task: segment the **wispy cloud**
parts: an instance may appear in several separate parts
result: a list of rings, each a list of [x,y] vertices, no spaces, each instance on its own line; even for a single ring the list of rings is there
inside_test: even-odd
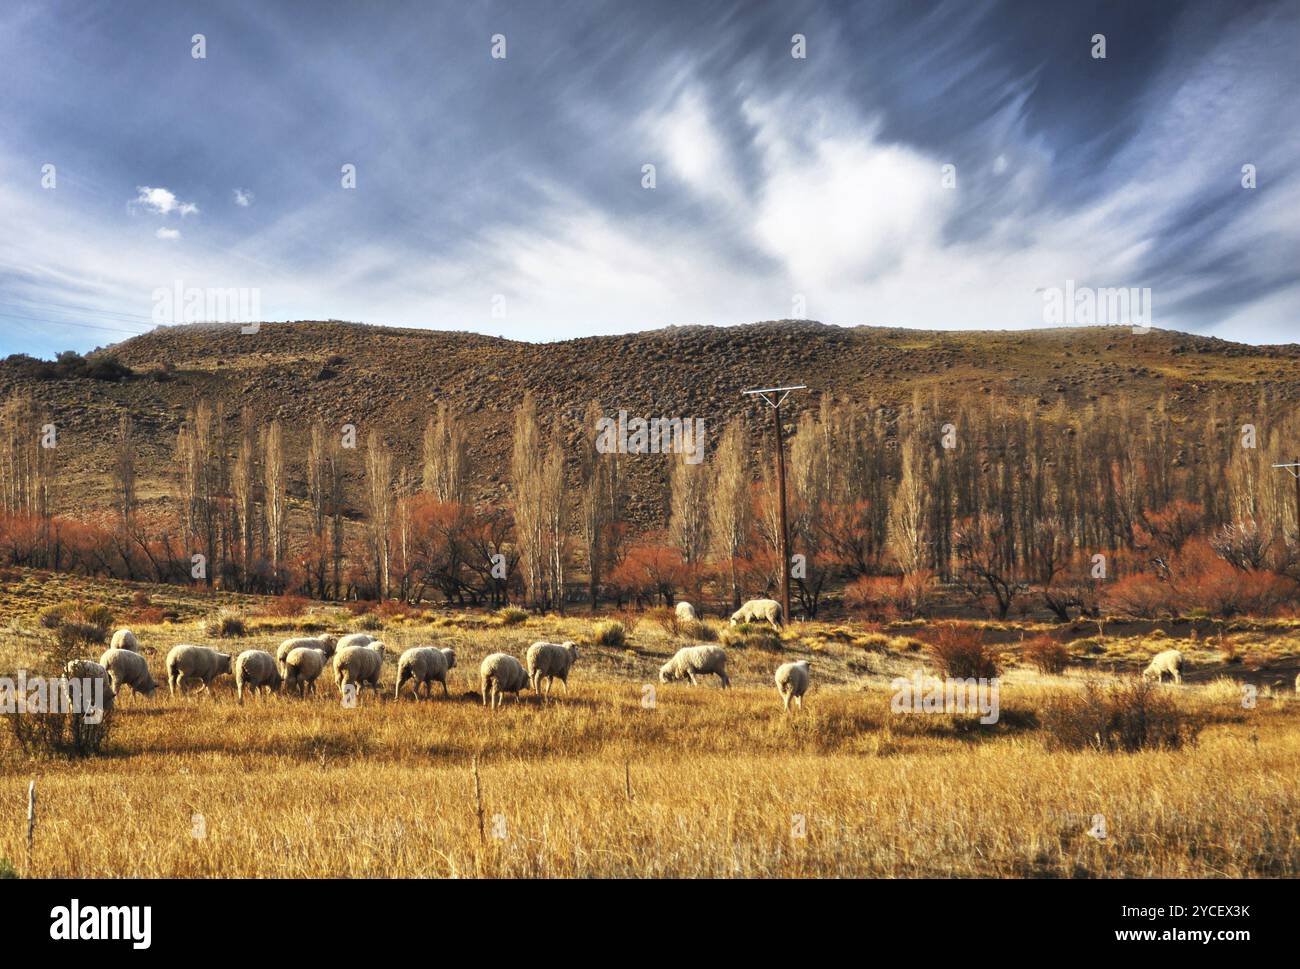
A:
[[[259,288],[267,319],[343,318],[548,339],[693,322],[728,324],[791,315],[797,293],[811,316],[828,322],[950,328],[1043,326],[1041,288],[1063,284],[1151,287],[1157,325],[1254,340],[1292,339],[1300,291],[1300,131],[1278,122],[1300,97],[1292,50],[1300,43],[1300,13],[1277,3],[1226,13],[1210,6],[1148,7],[1027,21],[1014,6],[892,3],[680,6],[672,14],[616,5],[581,32],[563,17],[486,2],[471,11],[401,2],[361,21],[329,3],[308,26],[272,5],[236,0],[213,13],[207,64],[190,59],[180,10],[147,0],[93,26],[24,16],[4,18],[0,49],[14,88],[0,104],[0,203],[8,230],[0,239],[1,351],[85,345],[95,334],[22,322],[60,317],[51,307],[87,307],[79,322],[120,332],[149,319],[149,293],[173,285]],[[169,98],[147,100],[147,80],[109,69],[126,47],[169,68]],[[509,58],[494,62],[483,38],[501,29],[510,37]],[[806,61],[789,57],[790,21],[810,38]],[[1088,40],[1097,29],[1109,32],[1111,57],[1093,61]],[[56,163],[59,188],[46,191],[30,173]],[[139,144],[159,129],[169,134],[146,158]],[[357,165],[357,188],[341,185],[342,164]],[[1256,166],[1258,188],[1241,187],[1244,164]],[[642,188],[643,164],[656,165],[657,187]],[[202,208],[202,232],[180,234]],[[494,296],[505,297],[506,317],[493,316]],[[122,108],[148,102],[145,120]]]

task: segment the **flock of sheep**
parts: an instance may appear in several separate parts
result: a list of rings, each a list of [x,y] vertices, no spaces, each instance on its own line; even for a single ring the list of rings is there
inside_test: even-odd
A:
[[[166,656],[167,684],[172,695],[194,685],[205,691],[218,676],[232,674],[240,704],[246,694],[281,690],[303,696],[315,692],[316,681],[332,663],[335,682],[341,695],[356,697],[364,686],[379,690],[386,648],[383,642],[363,632],[336,638],[328,635],[290,638],[281,643],[275,654],[253,648],[234,655],[200,645],[176,645]],[[527,650],[523,661],[502,651],[490,654],[480,664],[480,691],[483,704],[497,710],[507,695],[530,689],[548,700],[556,678],[568,693],[568,677],[579,656],[575,642],[534,642]],[[158,689],[136,636],[130,629],[118,629],[98,663],[76,659],[66,666],[68,676],[103,679],[107,707],[125,686],[149,697]],[[448,697],[447,672],[456,666],[455,649],[424,646],[405,650],[398,659],[394,698],[399,698],[408,681],[415,697],[431,697],[436,682]],[[694,687],[702,676],[716,675],[724,689],[730,686],[726,651],[718,645],[702,644],[680,648],[658,671],[661,683],[687,679]],[[810,683],[810,666],[806,660],[779,665],[774,680],[785,711],[794,703],[799,710]],[[731,616],[732,624],[765,621],[780,630],[783,618],[780,604],[771,599],[750,600]],[[1181,683],[1185,660],[1181,652],[1173,648],[1155,655],[1142,676]],[[696,612],[689,602],[677,604],[678,620],[695,622]]]
[[[193,685],[206,692],[217,677],[232,673],[241,705],[246,692],[314,693],[316,681],[332,662],[335,681],[341,695],[356,697],[363,686],[378,690],[386,648],[383,642],[363,632],[336,638],[328,635],[290,638],[281,643],[274,655],[259,649],[247,649],[236,656],[205,646],[178,644],[166,656],[167,684],[172,695]],[[549,699],[554,680],[560,680],[567,694],[568,675],[579,658],[576,643],[533,642],[522,661],[504,652],[491,653],[480,664],[480,692],[484,705],[498,710],[506,695],[529,689]],[[103,679],[106,708],[125,686],[148,697],[158,690],[136,635],[129,629],[118,629],[98,662],[74,659],[65,667],[68,676]],[[447,674],[457,663],[454,649],[425,646],[408,649],[399,656],[394,698],[400,698],[403,687],[409,680],[416,698],[432,696],[434,682],[448,695]],[[730,686],[725,649],[714,644],[682,647],[658,672],[662,683],[686,678],[694,686],[700,676],[717,675],[723,688]],[[800,710],[811,677],[807,660],[782,664],[775,672],[775,685],[787,711],[793,701]],[[772,600],[753,600],[732,615],[732,624],[763,619],[779,629],[782,621],[780,604]],[[692,605],[679,602],[676,615],[683,620],[696,618]]]

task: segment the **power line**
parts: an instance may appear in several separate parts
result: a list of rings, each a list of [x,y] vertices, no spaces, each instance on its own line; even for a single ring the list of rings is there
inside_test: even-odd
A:
[[[118,333],[133,337],[143,335],[149,331],[143,330],[130,330],[105,325],[44,318],[39,318],[0,313],[0,318],[23,321],[33,323],[43,323],[56,325],[98,330]]]

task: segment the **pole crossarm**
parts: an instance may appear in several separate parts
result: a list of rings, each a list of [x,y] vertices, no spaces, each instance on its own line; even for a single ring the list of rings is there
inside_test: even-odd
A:
[[[1293,477],[1300,478],[1300,464],[1296,463],[1286,463],[1284,464],[1275,464],[1271,466],[1274,468],[1280,468],[1287,469],[1288,471]]]
[[[791,385],[793,386],[775,387],[742,391],[743,395],[759,396],[770,406],[777,410],[792,391],[807,389],[806,385]],[[767,394],[781,393],[781,397],[774,402]]]

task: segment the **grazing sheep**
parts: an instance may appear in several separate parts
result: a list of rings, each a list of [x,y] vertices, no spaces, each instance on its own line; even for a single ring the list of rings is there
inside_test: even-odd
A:
[[[402,685],[408,679],[412,680],[415,697],[419,700],[421,684],[426,687],[426,694],[431,698],[433,681],[440,682],[444,690],[444,697],[449,695],[446,680],[447,671],[455,666],[456,654],[453,648],[417,647],[403,652],[399,657],[395,698],[399,697]]]
[[[158,687],[149,670],[147,662],[143,656],[130,650],[109,648],[101,657],[99,663],[107,672],[112,693],[116,696],[123,686],[131,686],[134,693],[142,693],[146,696],[152,696]]]
[[[301,696],[305,696],[308,691],[315,692],[315,681],[323,671],[329,659],[321,648],[299,647],[290,651],[284,660],[284,688],[289,691],[297,690]]]
[[[101,680],[103,684],[103,708],[106,712],[112,708],[114,698],[111,683],[107,669],[99,663],[89,660],[70,660],[65,667],[65,674],[67,678],[83,681],[88,680]],[[88,712],[85,706],[81,706],[82,711]]]
[[[529,687],[529,675],[516,658],[508,654],[498,652],[487,656],[480,665],[481,691],[484,705],[489,705],[489,695],[491,699],[490,705],[495,709],[500,708],[505,693],[513,693],[518,703],[520,691]]]
[[[692,622],[697,621],[697,614],[693,605],[687,601],[681,601],[676,604],[675,611],[676,618],[680,622]]]
[[[1169,649],[1156,654],[1142,674],[1145,679],[1153,677],[1159,682],[1163,682],[1165,675],[1169,674],[1175,683],[1181,684],[1185,664],[1183,654],[1178,649]]]
[[[270,653],[262,650],[250,649],[240,653],[234,663],[234,674],[239,704],[243,703],[244,692],[247,687],[255,694],[262,689],[273,691],[279,689],[283,680],[280,666]]]
[[[112,636],[110,642],[110,648],[127,650],[138,653],[142,652],[140,645],[136,636],[130,629],[122,628],[115,631]]]
[[[356,646],[367,646],[377,641],[377,638],[366,633],[351,633],[344,636],[337,640],[335,647],[335,654],[349,647]]]
[[[802,698],[808,688],[810,677],[810,667],[808,661],[787,662],[778,667],[775,673],[775,682],[786,711],[790,709],[790,703],[792,699],[796,702],[798,709],[802,710]]]
[[[550,694],[554,679],[558,678],[562,681],[567,696],[567,677],[571,668],[578,658],[578,651],[575,643],[568,641],[560,645],[546,642],[536,642],[529,647],[526,653],[526,663],[531,689],[536,693],[541,694],[541,681],[544,676],[547,680],[546,697]]]
[[[173,696],[178,689],[182,690],[185,679],[201,681],[203,691],[210,692],[210,684],[217,676],[230,673],[232,669],[232,655],[209,647],[181,644],[171,650],[166,659],[169,689]]]
[[[660,670],[660,681],[664,683],[683,678],[688,678],[693,686],[697,684],[697,676],[715,674],[719,677],[723,689],[729,687],[730,681],[726,671],[726,654],[723,648],[715,645],[698,645],[681,648]]]
[[[781,629],[783,622],[783,611],[780,603],[770,599],[755,599],[747,602],[729,618],[732,625],[761,621],[767,621],[776,629]]]
[[[286,675],[285,660],[289,653],[298,648],[317,649],[324,653],[326,659],[330,658],[335,652],[337,641],[335,637],[327,635],[312,637],[295,637],[284,640],[277,649],[275,658],[282,675]]]
[[[377,690],[382,672],[383,662],[386,647],[381,641],[373,640],[368,645],[352,645],[339,649],[334,656],[335,680],[341,695],[346,695],[349,687],[359,691],[360,687],[368,685]]]

